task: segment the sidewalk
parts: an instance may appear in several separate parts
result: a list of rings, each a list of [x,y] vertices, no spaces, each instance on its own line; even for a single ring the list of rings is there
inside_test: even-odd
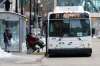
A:
[[[40,64],[42,60],[44,57],[44,55],[31,55],[33,54],[29,55],[28,55],[24,53],[12,53],[12,56],[3,58],[0,58],[0,65],[1,66],[1,64],[6,64],[4,63],[9,64]]]

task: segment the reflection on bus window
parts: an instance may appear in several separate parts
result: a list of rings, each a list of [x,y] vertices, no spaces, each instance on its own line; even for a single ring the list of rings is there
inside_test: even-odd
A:
[[[89,19],[70,19],[70,26],[71,24],[70,29],[70,36],[86,36],[90,35],[90,30]]]

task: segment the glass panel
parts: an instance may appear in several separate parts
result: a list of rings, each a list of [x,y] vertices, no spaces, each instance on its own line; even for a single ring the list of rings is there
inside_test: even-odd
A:
[[[97,9],[100,11],[100,0],[92,0]]]
[[[93,12],[98,12],[98,9],[95,2],[97,1],[95,0],[96,1],[90,0],[85,0],[84,8],[86,11]]]
[[[3,36],[4,28],[5,28],[3,24],[2,25],[3,21],[4,20],[0,20],[0,47],[3,48],[4,48],[4,41]]]
[[[17,21],[8,21],[0,20],[0,44],[2,48],[5,48],[4,41],[4,39],[3,34],[6,28],[9,28],[11,33],[12,33],[11,46],[9,48],[10,51],[19,51],[19,22]]]
[[[0,0],[0,8],[4,8],[4,6],[3,1],[5,0]]]
[[[70,36],[86,36],[90,35],[90,26],[89,19],[70,19],[70,26],[71,24],[70,29]]]
[[[49,36],[56,37],[54,36],[59,37],[66,37],[64,36],[71,37],[79,37],[82,36],[80,37],[85,36],[89,36],[90,34],[90,22],[89,17],[87,13],[84,13],[80,14],[80,16],[74,14],[70,15],[69,14],[69,18],[67,13],[66,12],[67,17],[65,19],[65,14],[54,14],[56,15],[52,14],[50,17],[49,26]]]

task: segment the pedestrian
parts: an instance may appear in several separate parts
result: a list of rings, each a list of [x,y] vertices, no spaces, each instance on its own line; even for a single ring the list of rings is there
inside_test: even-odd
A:
[[[5,6],[5,10],[8,11],[10,10],[10,6],[11,2],[8,0],[7,0],[4,2]]]
[[[4,35],[3,33],[4,38],[5,50],[7,52],[9,52],[8,48],[9,48],[10,45],[11,47],[11,42],[12,34],[9,29],[5,29]]]
[[[38,38],[36,38],[31,34],[33,33],[31,33],[27,35],[26,41],[28,53],[33,52],[37,50],[36,45],[35,41],[36,43],[37,39]],[[31,48],[32,50],[33,51],[30,50]]]
[[[39,52],[40,49],[37,47],[35,46],[37,45],[41,48],[45,47],[44,46],[42,41],[40,42],[39,38],[36,37],[34,33],[32,34],[31,32],[28,36],[27,34],[26,43],[27,45],[27,49],[33,49],[33,52],[37,50],[39,50],[36,52]]]
[[[45,46],[43,41],[41,41],[33,32],[32,37],[34,38],[33,43],[33,44],[37,45],[41,48],[43,48]]]

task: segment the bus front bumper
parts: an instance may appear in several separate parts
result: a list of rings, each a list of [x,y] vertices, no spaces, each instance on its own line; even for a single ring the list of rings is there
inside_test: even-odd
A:
[[[80,55],[84,56],[83,55],[91,56],[92,52],[92,48],[71,48],[69,49],[48,49],[48,54],[51,55],[55,55],[60,56],[62,55],[65,56],[63,55],[68,56],[82,56]]]

